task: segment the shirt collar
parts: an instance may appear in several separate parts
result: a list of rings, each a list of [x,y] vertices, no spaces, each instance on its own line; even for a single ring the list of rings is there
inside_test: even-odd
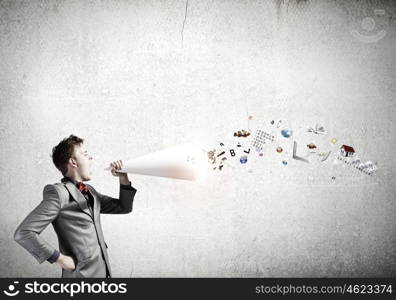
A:
[[[72,182],[75,186],[78,186],[79,184],[79,182],[69,177],[65,176],[62,180],[62,182],[68,181]]]

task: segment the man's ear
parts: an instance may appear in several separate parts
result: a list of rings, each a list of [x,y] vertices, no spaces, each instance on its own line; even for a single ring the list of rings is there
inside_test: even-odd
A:
[[[78,166],[77,161],[73,158],[69,158],[69,163],[68,161],[69,166],[73,168],[77,168]]]

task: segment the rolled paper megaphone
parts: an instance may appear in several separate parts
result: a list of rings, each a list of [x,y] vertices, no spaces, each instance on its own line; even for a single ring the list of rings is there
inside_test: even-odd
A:
[[[202,171],[206,167],[207,163],[205,159],[206,152],[198,147],[190,145],[177,146],[179,147],[170,148],[155,152],[133,159],[123,161],[123,168],[117,172],[127,173],[131,173],[145,175],[187,180],[195,180]],[[108,167],[104,170],[111,170],[111,167]]]

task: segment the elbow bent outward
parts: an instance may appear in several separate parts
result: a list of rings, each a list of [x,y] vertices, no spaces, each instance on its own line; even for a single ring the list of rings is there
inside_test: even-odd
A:
[[[14,235],[14,241],[20,244],[21,242],[24,238],[24,234],[22,234],[22,232],[19,228],[19,227],[15,230]]]

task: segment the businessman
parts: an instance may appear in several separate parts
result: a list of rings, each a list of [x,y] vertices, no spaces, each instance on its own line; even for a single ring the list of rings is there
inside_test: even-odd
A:
[[[132,187],[127,174],[118,172],[122,166],[122,161],[111,162],[111,175],[118,177],[120,185],[119,199],[100,194],[91,185],[83,183],[91,179],[91,172],[90,168],[92,157],[85,148],[82,139],[74,135],[70,135],[52,149],[52,160],[64,177],[60,183],[45,185],[43,192],[43,200],[22,222],[15,231],[14,239],[41,263],[45,261],[58,264],[62,269],[62,278],[95,277],[111,277],[111,270],[107,250],[100,222],[100,214],[126,214],[131,212],[136,189]],[[55,248],[42,238],[40,234],[51,222],[58,238],[59,249]]]

